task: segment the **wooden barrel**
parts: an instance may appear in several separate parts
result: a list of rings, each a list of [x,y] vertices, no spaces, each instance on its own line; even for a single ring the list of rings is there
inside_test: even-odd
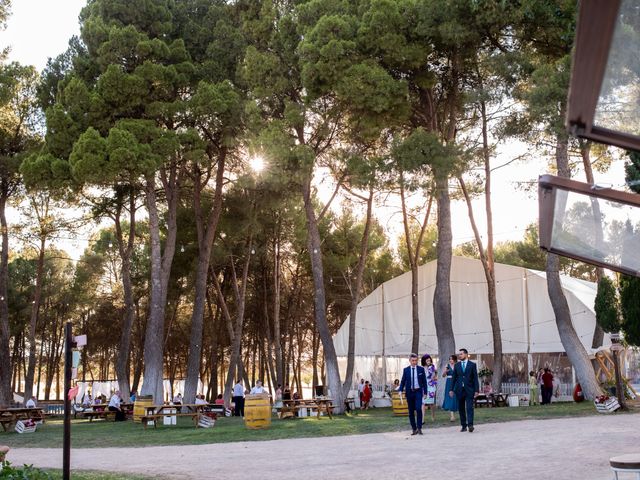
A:
[[[268,394],[257,394],[255,395],[249,395],[245,396],[244,417],[245,426],[250,429],[257,429],[268,428],[271,424],[271,407]]]
[[[142,416],[146,415],[146,407],[154,404],[152,395],[147,395],[143,396],[141,395],[136,397],[134,404],[133,415],[133,421],[136,422],[141,421]]]
[[[397,416],[408,416],[408,406],[407,401],[403,393],[404,392],[392,391],[392,404],[393,414]]]

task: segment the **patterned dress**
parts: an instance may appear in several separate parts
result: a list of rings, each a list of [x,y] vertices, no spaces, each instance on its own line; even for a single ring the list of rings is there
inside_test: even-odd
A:
[[[442,407],[445,410],[454,412],[458,411],[458,401],[456,396],[451,397],[448,393],[452,387],[452,379],[453,369],[450,365],[446,365],[446,381],[444,399]]]
[[[436,391],[437,387],[436,373],[436,369],[434,365],[424,366],[427,374],[427,396],[424,400],[424,404],[429,405],[435,404]]]

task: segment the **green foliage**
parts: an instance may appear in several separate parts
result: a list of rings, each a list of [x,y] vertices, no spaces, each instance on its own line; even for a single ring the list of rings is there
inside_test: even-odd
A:
[[[430,166],[435,176],[446,178],[450,175],[456,173],[460,156],[459,152],[455,146],[445,145],[439,138],[437,134],[425,130],[420,127],[413,131],[410,135],[394,146],[393,155],[396,160],[398,168],[402,171],[415,172]]]
[[[598,288],[594,306],[596,316],[596,320],[602,329],[606,332],[619,332],[621,328],[619,308],[615,285],[610,278],[603,276],[598,283]]]
[[[619,281],[620,308],[622,315],[622,327],[625,341],[630,345],[640,345],[640,278],[620,274]]]
[[[45,471],[35,468],[31,465],[25,465],[22,467],[13,467],[9,461],[3,461],[1,465],[0,474],[0,480],[51,480],[51,476]]]

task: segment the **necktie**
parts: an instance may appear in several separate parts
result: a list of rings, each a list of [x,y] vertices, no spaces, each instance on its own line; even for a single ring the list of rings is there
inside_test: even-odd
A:
[[[463,361],[462,363],[462,367],[463,373],[465,372],[466,368],[466,361]]]
[[[415,388],[415,367],[412,367],[412,385],[411,387],[412,389]]]

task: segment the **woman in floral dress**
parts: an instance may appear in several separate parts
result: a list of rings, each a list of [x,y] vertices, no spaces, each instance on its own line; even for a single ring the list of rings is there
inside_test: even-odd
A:
[[[421,360],[421,364],[425,369],[427,377],[427,394],[423,401],[423,418],[426,418],[426,409],[429,408],[431,412],[431,418],[435,423],[435,403],[437,384],[437,370],[430,355],[424,354]]]

